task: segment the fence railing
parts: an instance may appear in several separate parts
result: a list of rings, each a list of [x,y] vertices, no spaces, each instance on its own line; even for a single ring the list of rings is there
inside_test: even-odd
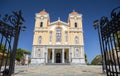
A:
[[[116,7],[118,8],[113,9],[111,13],[111,20],[107,19],[109,18],[104,16],[99,20],[95,20],[94,23],[94,28],[99,30],[98,31],[98,32],[100,44],[102,57],[103,65],[103,72],[106,72],[107,76],[120,76],[120,7]]]
[[[20,11],[18,12],[13,12],[13,15],[9,15],[7,14],[3,16],[5,17],[0,18],[0,76],[11,76],[14,72],[15,58],[17,47],[19,36],[21,28],[25,28],[22,26],[21,26],[24,20],[22,16],[22,12]]]

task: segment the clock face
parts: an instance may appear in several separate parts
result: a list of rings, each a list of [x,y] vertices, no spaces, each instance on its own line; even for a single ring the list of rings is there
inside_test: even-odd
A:
[[[42,20],[45,18],[42,16],[39,18]]]

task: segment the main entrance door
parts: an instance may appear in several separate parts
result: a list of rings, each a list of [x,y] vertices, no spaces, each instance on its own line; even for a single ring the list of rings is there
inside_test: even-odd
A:
[[[56,53],[56,63],[61,63],[61,54],[60,53]]]

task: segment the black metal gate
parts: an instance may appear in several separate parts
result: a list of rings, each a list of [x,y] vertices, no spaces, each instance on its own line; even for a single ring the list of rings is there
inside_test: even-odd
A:
[[[0,76],[11,76],[14,72],[15,61],[15,57],[18,41],[19,35],[22,23],[24,20],[22,16],[22,12],[20,11],[18,12],[13,12],[13,15],[7,15],[9,14],[3,15],[5,16],[1,18],[0,21]]]
[[[101,17],[100,21],[96,20],[95,22],[94,20],[94,28],[97,29],[98,29],[98,33],[99,37],[101,50],[103,65],[103,71],[105,71],[107,75],[108,76],[120,76],[120,7],[113,9],[111,13],[111,20],[107,19],[109,18],[104,16],[102,17]]]

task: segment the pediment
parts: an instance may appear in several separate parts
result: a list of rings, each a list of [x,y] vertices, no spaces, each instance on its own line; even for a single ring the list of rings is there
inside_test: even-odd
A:
[[[58,21],[51,22],[49,25],[51,26],[54,25],[63,25],[68,26],[68,23],[58,20]]]

